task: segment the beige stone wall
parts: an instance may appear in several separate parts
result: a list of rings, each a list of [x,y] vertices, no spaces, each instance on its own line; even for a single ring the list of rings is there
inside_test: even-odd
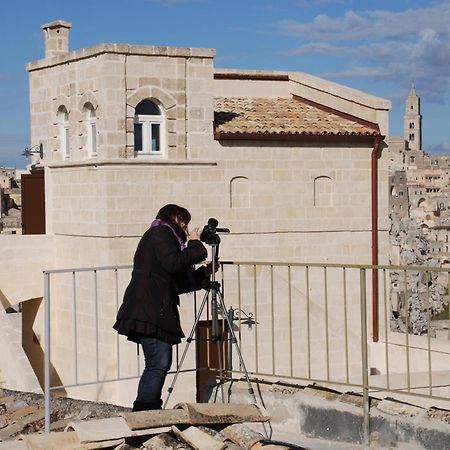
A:
[[[88,102],[94,107],[97,119],[98,145],[98,159],[134,158],[133,143],[133,118],[136,105],[142,100],[148,98],[154,99],[163,106],[167,121],[167,159],[186,159],[189,147],[198,145],[206,135],[212,136],[213,107],[212,90],[212,57],[215,53],[211,50],[175,49],[152,47],[103,45],[61,56],[59,59],[43,60],[28,65],[30,76],[31,143],[43,142],[46,162],[64,160],[60,147],[61,143],[57,112],[62,105],[69,113],[71,152],[70,161],[81,161],[89,159],[84,105]],[[86,57],[86,53],[90,53],[93,57]]]
[[[140,237],[162,204],[173,202],[183,204],[191,210],[196,224],[201,227],[209,217],[215,217],[233,232],[224,238],[224,244],[235,248],[240,254],[257,259],[298,260],[332,261],[370,263],[371,198],[370,165],[371,148],[322,148],[318,147],[302,148],[291,145],[282,147],[266,146],[260,143],[252,147],[216,144],[209,152],[210,162],[202,164],[188,163],[171,164],[142,162],[102,163],[69,167],[62,165],[51,165],[47,168],[49,221],[54,234],[95,237]],[[380,164],[380,236],[382,241],[387,228],[385,218],[387,214],[385,172]],[[211,160],[214,155],[222,158],[217,161]],[[331,246],[321,246],[325,239]],[[308,241],[306,248],[301,242]],[[355,238],[347,238],[354,233]]]

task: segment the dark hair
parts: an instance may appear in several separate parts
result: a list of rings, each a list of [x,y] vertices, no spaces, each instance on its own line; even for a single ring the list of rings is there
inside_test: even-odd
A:
[[[183,222],[187,225],[191,219],[191,214],[187,209],[177,205],[173,204],[167,204],[160,209],[156,217],[156,218],[165,222],[169,223],[181,238],[185,241],[187,240],[187,236],[185,232],[180,228],[176,221],[176,219]]]

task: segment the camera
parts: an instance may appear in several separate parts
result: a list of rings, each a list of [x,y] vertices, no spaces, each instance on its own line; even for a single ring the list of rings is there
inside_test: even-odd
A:
[[[216,233],[228,233],[231,231],[227,228],[217,228],[218,220],[214,218],[209,218],[208,223],[204,226],[200,236],[200,240],[210,245],[218,245],[220,242],[220,238]]]

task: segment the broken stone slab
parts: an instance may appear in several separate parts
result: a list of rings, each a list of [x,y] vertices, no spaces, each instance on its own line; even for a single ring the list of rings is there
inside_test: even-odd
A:
[[[8,414],[8,418],[10,422],[14,422],[26,416],[35,412],[40,408],[37,404],[33,404],[33,405],[22,407]]]
[[[3,396],[1,397],[0,398],[0,407],[5,411],[6,411],[12,407],[14,401],[14,397],[10,396]]]
[[[27,426],[32,423],[40,421],[44,419],[44,410],[39,410],[35,412],[22,418],[16,422],[5,427],[0,430],[0,440],[5,440],[16,434],[20,432]]]
[[[202,431],[216,439],[226,444],[226,450],[243,450],[243,447],[240,446],[235,444],[230,441],[220,432],[208,427],[201,425],[197,427]]]
[[[263,435],[252,430],[248,426],[244,424],[234,424],[225,428],[220,432],[225,438],[244,449],[251,449],[255,444],[263,439]]]
[[[258,405],[250,404],[192,404],[183,403],[176,405],[175,409],[142,411],[122,414],[131,430],[149,429],[151,428],[172,425],[197,425],[220,424],[226,424],[246,422],[264,422],[270,420],[270,416],[267,414],[266,410]]]
[[[154,435],[171,430],[170,427],[157,427],[149,429],[147,428],[135,431],[130,429],[129,425],[123,417],[113,417],[111,418],[98,419],[88,421],[84,420],[80,421],[72,421],[66,426],[65,431],[75,431],[81,443],[88,448],[100,448],[116,446],[124,442],[125,438],[144,435]]]
[[[432,419],[436,419],[446,423],[450,424],[450,411],[448,410],[438,408],[434,407],[431,407],[427,412],[427,416]]]
[[[172,450],[176,449],[183,450],[191,450],[192,447],[186,444],[180,442],[167,433],[163,433],[158,435],[151,438],[142,444],[142,448],[149,450]]]
[[[114,450],[136,450],[136,447],[134,447],[126,443],[122,443],[113,449]]]
[[[338,399],[341,395],[341,392],[327,388],[317,386],[313,385],[308,385],[303,391],[304,393],[309,395],[312,396],[319,397],[331,401],[329,400],[334,400]]]
[[[420,414],[425,412],[424,408],[412,405],[389,398],[385,398],[375,407],[382,412],[393,415],[416,416]]]
[[[23,435],[19,438],[26,443],[26,448],[29,450],[79,450],[83,448],[76,433],[74,432],[66,432],[64,433],[56,433]]]
[[[64,431],[75,431],[77,434],[79,439],[82,444],[92,442],[96,442],[120,439],[131,434],[128,426],[125,420],[121,417],[112,417],[114,418],[109,418],[86,421],[74,421],[69,423]]]
[[[227,444],[222,441],[215,438],[196,427],[191,426],[181,432],[176,426],[172,426],[172,431],[180,440],[184,442],[190,446],[195,450],[223,450],[226,448]]]
[[[265,422],[270,420],[270,417],[265,409],[259,405],[253,404],[212,403],[182,403],[175,406],[176,409],[181,408],[188,412],[189,418],[189,424],[195,425],[216,424],[227,424],[247,422]]]
[[[14,412],[6,413],[0,415],[0,430],[7,426],[12,424],[22,418],[37,411],[40,407],[37,405],[32,405],[23,407],[13,411]]]
[[[22,441],[16,440],[18,441],[12,441],[0,442],[0,450],[29,450],[29,449],[26,443]]]
[[[137,430],[160,427],[167,425],[173,425],[189,423],[189,416],[186,410],[167,410],[154,410],[125,413],[121,414],[124,419],[127,423],[129,428],[134,431]]]
[[[351,392],[346,392],[339,397],[339,401],[350,404],[360,407],[363,407],[364,399],[362,394],[355,393]]]
[[[74,419],[72,416],[71,418],[63,419],[53,422],[50,423],[50,431],[55,431],[62,430],[66,429],[66,428],[70,423],[74,421]]]

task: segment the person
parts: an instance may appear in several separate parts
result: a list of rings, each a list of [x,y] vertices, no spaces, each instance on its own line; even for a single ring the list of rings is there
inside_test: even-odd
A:
[[[128,339],[141,345],[145,359],[145,366],[138,385],[137,396],[133,404],[133,411],[161,409],[162,405],[161,393],[167,373],[171,366],[173,345],[179,343],[184,335],[181,326],[178,309],[179,303],[179,294],[201,289],[209,279],[211,268],[210,264],[201,266],[195,270],[193,266],[207,258],[207,250],[199,238],[200,233],[198,228],[193,229],[188,237],[188,225],[192,217],[187,209],[173,204],[168,204],[161,208],[152,224],[142,237],[135,252],[131,280],[124,294],[123,302],[117,314],[117,319],[113,327],[120,334],[126,335]]]

